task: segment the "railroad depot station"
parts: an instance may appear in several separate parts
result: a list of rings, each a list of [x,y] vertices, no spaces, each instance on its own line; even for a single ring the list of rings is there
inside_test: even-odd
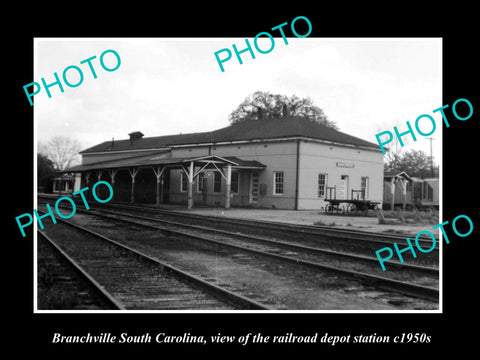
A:
[[[91,187],[99,180],[107,181],[112,185],[114,192],[113,200],[155,204],[185,204],[189,209],[195,206],[250,207],[289,209],[324,209],[327,204],[326,199],[362,199],[382,203],[384,171],[383,155],[378,145],[302,118],[287,116],[279,118],[247,121],[209,132],[147,137],[138,130],[129,134],[130,139],[106,141],[80,152],[82,159],[81,164],[66,170],[64,176],[72,176],[73,192],[87,186]]]

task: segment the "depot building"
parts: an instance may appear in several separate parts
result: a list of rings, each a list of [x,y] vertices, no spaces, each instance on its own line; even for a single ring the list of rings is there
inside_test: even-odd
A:
[[[114,189],[114,201],[160,204],[184,204],[189,208],[194,206],[253,207],[288,209],[324,209],[327,198],[349,199],[361,193],[363,199],[382,202],[383,194],[383,155],[378,145],[319,124],[300,117],[287,116],[278,118],[246,121],[209,132],[147,137],[138,130],[129,134],[129,139],[106,141],[80,152],[82,159],[81,164],[65,171],[78,174],[76,188],[94,185],[99,180],[108,181]]]

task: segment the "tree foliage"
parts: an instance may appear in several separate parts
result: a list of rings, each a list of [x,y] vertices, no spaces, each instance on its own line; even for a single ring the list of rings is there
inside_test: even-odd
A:
[[[79,154],[78,154],[81,149],[80,143],[76,140],[63,136],[55,136],[50,139],[46,144],[39,144],[38,148],[38,152],[49,158],[52,162],[55,170],[59,171],[64,170],[78,163],[79,163]]]
[[[424,152],[420,150],[413,150],[413,149],[402,154],[396,154],[387,159],[385,166],[385,171],[393,171],[400,172],[405,171],[409,176],[421,178],[435,177],[439,177],[438,166],[433,162],[433,171],[430,157]]]
[[[314,122],[337,129],[336,124],[328,119],[322,109],[315,105],[310,98],[300,98],[295,95],[288,96],[261,91],[256,91],[255,93],[248,95],[242,103],[230,114],[229,119],[230,123],[233,124],[250,120],[257,120],[277,118],[284,116],[296,116],[306,118]]]
[[[50,180],[56,176],[56,172],[54,168],[53,162],[46,156],[38,152],[37,157],[37,186],[44,189],[44,191],[51,192],[51,184]]]

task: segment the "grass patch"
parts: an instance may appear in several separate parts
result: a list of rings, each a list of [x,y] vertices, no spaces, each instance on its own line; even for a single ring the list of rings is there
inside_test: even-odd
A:
[[[55,270],[51,267],[47,265],[46,267],[40,267],[38,273],[38,284],[37,293],[38,309],[53,309],[58,310],[69,309],[73,309],[82,304],[78,295],[78,289],[66,286],[63,286],[56,282],[53,274]]]
[[[416,211],[418,210],[410,211],[398,210],[394,211],[388,210],[386,211],[380,210],[377,215],[379,219],[379,224],[394,224],[399,222],[402,224],[438,224],[439,220],[439,214],[437,210],[427,211]]]

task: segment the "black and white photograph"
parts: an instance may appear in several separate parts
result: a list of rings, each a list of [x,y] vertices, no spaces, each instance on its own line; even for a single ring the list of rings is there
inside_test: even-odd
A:
[[[14,36],[17,55],[7,73],[14,79],[7,85],[6,114],[13,114],[5,128],[5,191],[12,200],[6,202],[9,244],[5,296],[12,304],[5,308],[16,320],[7,322],[7,342],[19,355],[31,349],[56,359],[74,354],[96,356],[98,351],[129,356],[205,355],[211,351],[227,355],[273,355],[278,350],[286,356],[372,355],[437,356],[449,349],[472,348],[476,331],[467,328],[475,310],[477,216],[475,169],[478,99],[469,10],[450,12],[460,22],[454,28],[444,19],[425,14],[419,8],[386,10],[329,12],[327,8],[282,9],[279,5],[264,14],[255,8],[213,12],[206,7],[201,12],[131,8],[131,16],[91,14],[82,18],[70,10],[63,13],[64,27],[51,16],[32,24],[32,29]]]
[[[347,39],[271,38],[264,36],[252,45],[244,39],[139,39],[36,39],[36,76],[45,80],[42,91],[34,96],[37,143],[37,207],[44,228],[37,231],[37,310],[94,310],[233,311],[237,310],[324,311],[433,311],[441,309],[439,297],[441,275],[439,229],[433,230],[436,238],[415,234],[439,224],[440,197],[441,128],[425,140],[423,134],[432,130],[430,119],[417,121],[421,134],[406,133],[383,154],[375,135],[396,127],[401,133],[408,129],[405,121],[441,104],[442,76],[441,38],[367,38]],[[63,266],[57,269],[47,245],[55,247],[89,281],[77,281],[78,275],[65,275]],[[223,74],[213,53],[232,44],[248,50],[237,53],[243,64],[234,59],[223,63]],[[409,247],[404,237],[414,238],[420,248],[395,252],[394,242],[401,248]],[[52,82],[55,70],[62,74],[57,85]],[[268,55],[254,51],[274,47]]]

